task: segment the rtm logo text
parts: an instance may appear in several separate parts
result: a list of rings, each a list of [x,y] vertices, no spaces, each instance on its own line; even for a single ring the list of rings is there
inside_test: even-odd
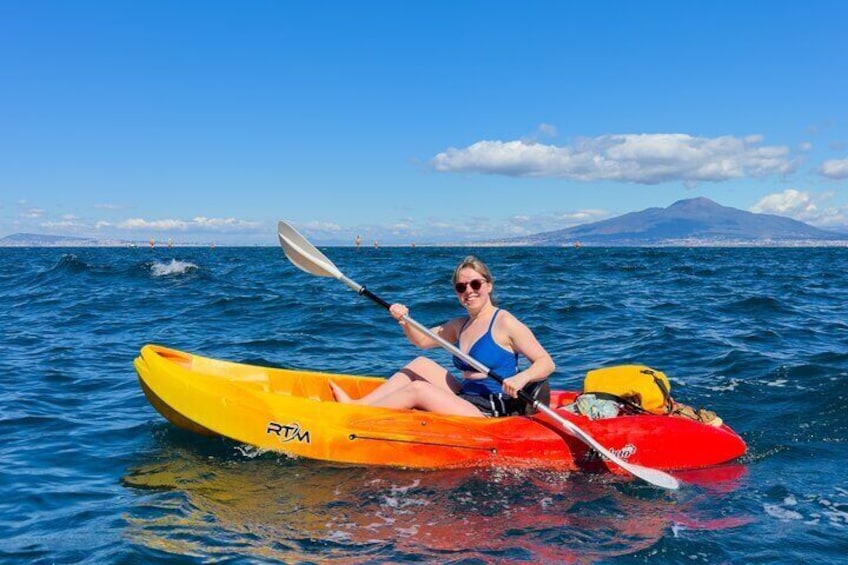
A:
[[[266,430],[266,434],[279,436],[282,443],[286,443],[291,441],[295,441],[310,444],[310,434],[308,430],[301,430],[300,426],[296,423],[282,424],[275,422],[269,422]]]

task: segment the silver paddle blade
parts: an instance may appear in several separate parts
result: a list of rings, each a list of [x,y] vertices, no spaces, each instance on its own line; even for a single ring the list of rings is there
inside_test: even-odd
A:
[[[680,487],[680,481],[671,475],[660,470],[641,466],[623,460],[602,445],[580,427],[559,415],[555,410],[543,405],[538,405],[537,408],[542,412],[556,421],[568,432],[593,448],[615,464],[637,477],[653,485],[674,491]]]
[[[278,235],[280,243],[288,259],[300,269],[313,275],[337,278],[342,278],[342,274],[331,261],[310,243],[293,227],[285,221],[278,221]]]

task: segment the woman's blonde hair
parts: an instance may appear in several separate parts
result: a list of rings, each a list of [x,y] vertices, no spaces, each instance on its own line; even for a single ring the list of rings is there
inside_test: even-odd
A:
[[[465,257],[455,269],[452,279],[452,283],[454,284],[458,282],[460,271],[467,268],[471,268],[484,277],[487,282],[493,282],[493,278],[488,268],[485,263],[474,255],[470,255]]]

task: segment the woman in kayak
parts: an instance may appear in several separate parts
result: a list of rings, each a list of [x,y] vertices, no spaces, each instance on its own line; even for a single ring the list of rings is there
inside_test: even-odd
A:
[[[487,266],[474,256],[468,256],[458,265],[453,276],[453,285],[460,303],[466,308],[467,314],[430,329],[433,333],[456,346],[503,378],[503,386],[454,356],[453,364],[461,373],[461,379],[428,357],[417,357],[376,389],[359,399],[353,399],[335,383],[329,383],[335,398],[339,402],[400,409],[418,409],[444,414],[470,416],[503,416],[523,412],[524,402],[517,399],[518,391],[531,383],[544,381],[555,369],[554,362],[530,329],[507,311],[496,307],[492,297],[493,279]],[[389,311],[399,322],[410,342],[424,349],[438,347],[439,343],[402,320],[409,310],[402,304],[393,304]],[[519,353],[530,362],[530,366],[520,372],[518,367]]]

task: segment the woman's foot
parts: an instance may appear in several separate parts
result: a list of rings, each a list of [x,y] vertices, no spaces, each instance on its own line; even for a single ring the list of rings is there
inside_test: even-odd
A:
[[[336,401],[342,403],[350,403],[353,401],[346,392],[338,385],[332,381],[329,381],[329,386],[331,390]]]

